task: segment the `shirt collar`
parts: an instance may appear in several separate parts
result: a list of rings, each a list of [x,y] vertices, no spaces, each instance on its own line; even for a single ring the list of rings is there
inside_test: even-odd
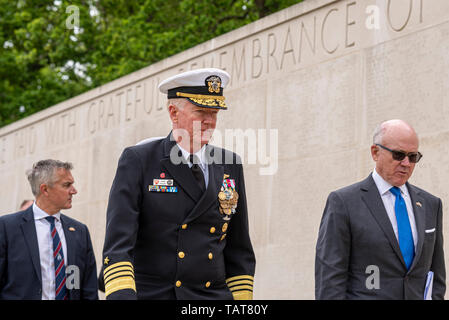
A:
[[[60,221],[60,217],[61,213],[59,212],[53,215],[50,215],[43,210],[37,206],[36,202],[34,202],[33,205],[34,220],[39,220],[44,219],[49,216],[51,216],[55,217],[57,221]]]
[[[199,166],[203,169],[205,169],[206,165],[205,166],[206,160],[206,143],[202,148],[195,153],[193,154],[196,155],[198,157],[200,164],[199,162]],[[178,144],[178,146],[181,151],[183,156],[186,160],[190,168],[191,165],[189,161],[190,153],[184,149]]]
[[[372,176],[381,196],[382,196],[392,188],[393,186],[382,178],[377,172],[375,168],[374,168]],[[404,184],[398,187],[401,191],[402,196],[403,195],[408,195],[408,191],[406,185]]]

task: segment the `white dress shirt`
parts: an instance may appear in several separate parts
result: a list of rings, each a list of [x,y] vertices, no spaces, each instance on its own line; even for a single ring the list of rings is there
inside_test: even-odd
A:
[[[33,206],[33,210],[38,242],[40,260],[42,283],[42,300],[55,300],[55,271],[53,253],[53,240],[51,236],[50,223],[45,218],[50,215],[38,207],[34,201]],[[55,218],[55,226],[62,244],[65,265],[67,266],[67,249],[65,237],[60,218],[61,213],[59,212],[51,216],[56,217]]]
[[[205,185],[206,189],[207,189],[209,177],[208,174],[208,167],[206,159],[206,145],[202,145],[204,146],[198,151],[194,154],[198,157],[199,161],[198,165],[201,169],[203,173],[205,181]],[[178,146],[182,153],[183,157],[187,160],[187,163],[191,169],[192,165],[190,162],[190,153],[182,148],[178,143]]]
[[[396,197],[389,191],[393,186],[386,181],[377,173],[376,169],[374,169],[372,176],[378,189],[389,218],[393,227],[394,232],[397,239],[398,239],[398,229],[396,216],[395,211],[395,203]],[[411,228],[414,243],[415,253],[416,253],[418,238],[416,225],[413,208],[410,196],[407,188],[405,184],[397,188],[401,189],[401,194],[405,201]]]

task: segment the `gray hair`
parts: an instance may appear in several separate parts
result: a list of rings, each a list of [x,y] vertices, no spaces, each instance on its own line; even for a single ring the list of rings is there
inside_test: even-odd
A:
[[[54,183],[54,175],[56,170],[58,169],[73,170],[73,165],[69,162],[64,162],[57,160],[48,159],[46,160],[41,160],[33,164],[32,169],[29,169],[26,173],[28,179],[30,183],[32,192],[34,196],[38,196],[40,193],[40,184],[46,184],[50,186]]]
[[[169,106],[172,105],[176,106],[177,108],[182,110],[184,108],[186,100],[185,98],[172,98],[167,100],[167,104],[166,105],[168,111]]]
[[[382,141],[383,135],[385,132],[385,127],[382,122],[381,124],[377,125],[374,131],[373,136],[373,144],[382,144]]]

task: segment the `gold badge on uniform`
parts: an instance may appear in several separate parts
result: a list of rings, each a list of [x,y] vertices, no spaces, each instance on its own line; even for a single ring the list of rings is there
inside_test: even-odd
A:
[[[207,77],[205,81],[207,86],[208,86],[208,91],[211,93],[220,93],[221,82],[221,78],[218,76],[214,75]]]
[[[230,220],[230,216],[236,212],[235,210],[237,206],[239,196],[235,189],[235,180],[226,178],[230,176],[225,174],[225,178],[222,183],[221,190],[218,195],[219,205],[219,209],[220,213],[224,215],[223,219],[227,221]]]

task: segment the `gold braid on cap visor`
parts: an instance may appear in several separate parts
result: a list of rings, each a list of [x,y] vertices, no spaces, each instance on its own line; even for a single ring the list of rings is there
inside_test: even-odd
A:
[[[209,95],[193,94],[179,92],[175,92],[178,97],[182,97],[187,98],[198,104],[211,107],[217,107],[225,109],[227,109],[227,107],[224,101],[226,97],[222,96],[213,96]]]

